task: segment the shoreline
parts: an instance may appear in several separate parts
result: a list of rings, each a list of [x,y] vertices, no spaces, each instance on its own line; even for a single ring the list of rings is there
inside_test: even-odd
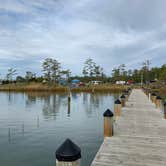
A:
[[[68,92],[69,90],[67,86],[51,85],[46,85],[35,83],[31,84],[32,83],[28,84],[12,84],[0,85],[0,92],[34,92]],[[128,87],[127,85],[123,85],[105,84],[101,84],[103,85],[86,86],[70,88],[71,92],[92,92],[90,93],[99,92],[121,92],[127,89]]]

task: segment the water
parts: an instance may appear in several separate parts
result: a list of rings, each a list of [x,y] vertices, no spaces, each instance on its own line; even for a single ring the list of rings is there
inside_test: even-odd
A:
[[[63,142],[66,138],[70,138],[74,142],[79,145],[82,151],[82,156],[81,165],[86,166],[90,165],[103,140],[103,120],[102,113],[108,108],[113,110],[114,100],[120,95],[106,94],[99,94],[77,93],[72,93],[70,108],[67,101],[67,96],[64,94],[33,93],[6,93],[1,92],[0,95],[1,106],[0,111],[0,165],[5,166],[55,166],[55,151]]]

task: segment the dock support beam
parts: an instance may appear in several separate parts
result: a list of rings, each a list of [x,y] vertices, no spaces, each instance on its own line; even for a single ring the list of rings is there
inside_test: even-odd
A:
[[[156,99],[157,95],[154,93],[152,93],[151,98],[152,99],[152,103],[156,104],[154,103],[156,103]]]
[[[126,98],[124,94],[120,97],[121,99],[122,108],[123,107],[125,107]]]
[[[113,117],[114,115],[111,110],[107,109],[104,113],[103,115],[104,117],[104,137],[112,137],[113,135]]]
[[[156,99],[156,108],[161,109],[162,103],[162,98],[159,96],[157,96]]]
[[[114,104],[114,111],[115,117],[119,117],[121,114],[121,101],[118,99],[117,99]]]
[[[166,120],[166,101],[164,104],[164,117]]]

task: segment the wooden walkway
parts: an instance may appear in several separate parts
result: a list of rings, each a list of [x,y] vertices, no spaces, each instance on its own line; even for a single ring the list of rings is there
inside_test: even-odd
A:
[[[105,138],[103,143],[100,148],[91,166],[166,166],[166,121],[161,110],[155,108],[155,106],[141,90],[134,89],[131,94],[127,103],[126,107],[123,108],[121,117],[115,122],[114,127],[114,136],[109,138]]]

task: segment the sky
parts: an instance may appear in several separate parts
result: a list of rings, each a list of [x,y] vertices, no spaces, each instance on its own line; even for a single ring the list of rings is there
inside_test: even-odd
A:
[[[0,71],[1,77],[5,76],[9,68],[16,68],[19,75],[25,75],[25,71],[33,71],[39,75],[42,74],[42,63],[46,57],[53,58],[59,61],[64,69],[71,69],[72,73],[77,75],[82,73],[83,63],[88,58],[92,58],[98,64],[103,67],[106,74],[110,75],[113,68],[118,66],[121,64],[126,64],[127,69],[140,67],[143,61],[150,60],[152,66],[159,66],[166,63],[166,0],[78,0],[0,0]]]

